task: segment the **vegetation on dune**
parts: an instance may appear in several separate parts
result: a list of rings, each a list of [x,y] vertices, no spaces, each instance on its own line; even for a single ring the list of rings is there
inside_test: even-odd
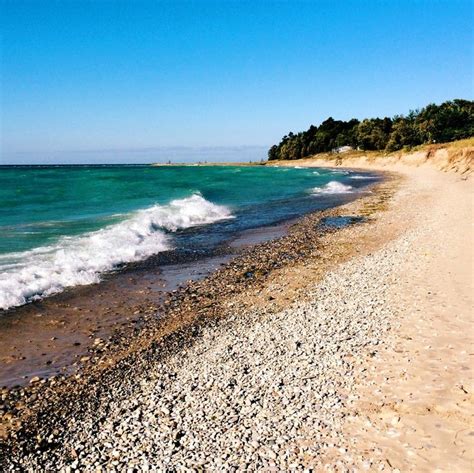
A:
[[[303,158],[319,153],[332,151],[344,146],[349,146],[355,149],[365,150],[384,150],[389,152],[412,147],[423,144],[448,142],[474,136],[474,101],[457,99],[440,104],[442,105],[431,104],[419,110],[410,111],[408,115],[382,118],[368,118],[361,121],[354,119],[347,121],[335,120],[331,117],[323,122],[318,126],[311,125],[308,130],[295,134],[291,132],[283,137],[280,143],[271,147],[268,152],[268,160],[279,160],[284,159],[291,160]]]

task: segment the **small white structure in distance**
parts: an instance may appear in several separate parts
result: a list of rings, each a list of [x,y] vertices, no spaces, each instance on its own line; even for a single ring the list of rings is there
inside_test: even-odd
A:
[[[353,150],[353,147],[347,145],[345,146],[341,146],[333,149],[332,152],[337,154],[344,153],[348,152]]]

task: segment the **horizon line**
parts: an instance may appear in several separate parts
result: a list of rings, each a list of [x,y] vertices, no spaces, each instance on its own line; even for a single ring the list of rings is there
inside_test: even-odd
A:
[[[100,152],[109,153],[118,152],[125,153],[163,151],[186,151],[190,150],[195,151],[224,150],[234,150],[258,148],[268,148],[272,145],[263,144],[259,145],[249,145],[202,145],[190,146],[184,145],[162,146],[139,147],[135,148],[99,148],[77,149],[62,149],[46,150],[42,149],[32,150],[25,150],[3,151],[2,155],[15,154],[52,153],[54,154],[59,153],[95,153]]]

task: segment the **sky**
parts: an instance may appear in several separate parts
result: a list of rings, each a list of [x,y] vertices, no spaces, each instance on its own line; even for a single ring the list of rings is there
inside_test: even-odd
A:
[[[473,2],[459,0],[335,1],[152,1],[0,1],[0,164],[51,163],[152,162],[170,159],[185,160],[260,159],[265,157],[267,148],[290,131],[301,131],[331,116],[337,119],[389,116],[454,98],[473,99]]]

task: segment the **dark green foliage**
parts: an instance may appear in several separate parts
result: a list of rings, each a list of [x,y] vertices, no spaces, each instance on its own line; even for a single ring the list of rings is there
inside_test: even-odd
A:
[[[412,111],[406,116],[364,119],[360,122],[356,119],[345,121],[335,120],[331,117],[326,120],[318,127],[313,125],[306,131],[296,134],[290,133],[284,136],[280,143],[271,147],[268,153],[268,160],[288,159],[292,160],[306,157],[318,153],[331,151],[342,146],[348,146],[364,150],[380,150],[393,151],[426,143],[446,142],[474,136],[474,101],[457,99],[439,105],[431,104],[418,111]]]
[[[467,138],[474,135],[474,102],[465,100],[459,99],[444,103],[439,106],[431,104],[419,112],[416,117],[415,122],[422,135],[423,142],[445,142],[460,139]]]
[[[387,151],[393,151],[412,146],[418,145],[423,143],[422,135],[415,123],[415,119],[416,117],[415,112],[411,112],[407,117],[394,117],[392,128],[386,148]]]
[[[364,150],[383,150],[387,145],[392,129],[392,120],[387,117],[383,119],[378,118],[372,119],[365,119],[358,125],[356,134],[357,146]]]

